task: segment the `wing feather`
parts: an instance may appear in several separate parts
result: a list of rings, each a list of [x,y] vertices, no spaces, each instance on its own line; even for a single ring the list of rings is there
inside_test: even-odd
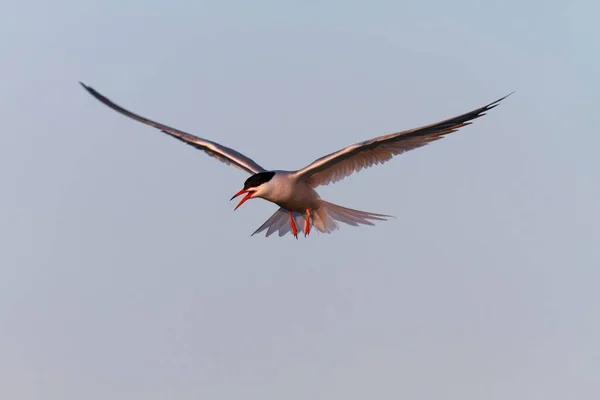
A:
[[[483,116],[488,111],[494,108],[503,100],[511,94],[509,94],[487,105],[458,116],[426,126],[382,136],[352,145],[318,159],[295,174],[300,178],[307,179],[313,187],[334,183],[354,173],[378,164],[382,164],[390,160],[395,156],[426,145],[456,131],[462,127],[471,124],[471,121]]]
[[[92,88],[80,82],[81,85],[94,97],[105,105],[122,114],[140,122],[159,129],[163,132],[185,143],[205,152],[207,154],[228,165],[232,165],[245,171],[252,174],[265,171],[266,170],[251,159],[232,149],[219,144],[190,134],[151,120],[136,114],[116,104]]]

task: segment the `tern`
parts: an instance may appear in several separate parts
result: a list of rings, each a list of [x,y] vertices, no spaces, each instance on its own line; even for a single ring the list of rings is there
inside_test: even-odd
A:
[[[484,115],[512,93],[484,106],[464,114],[429,125],[381,136],[354,144],[320,158],[300,170],[267,170],[248,157],[232,149],[212,141],[204,139],[138,115],[116,104],[89,86],[81,82],[79,83],[94,97],[105,105],[122,114],[140,122],[159,129],[163,132],[206,153],[220,161],[243,170],[252,175],[244,182],[244,187],[229,200],[245,195],[234,209],[236,210],[249,199],[260,198],[276,204],[280,207],[269,219],[254,232],[251,236],[266,230],[267,237],[276,232],[282,237],[291,231],[294,237],[298,239],[298,226],[303,226],[304,237],[309,235],[313,227],[324,233],[330,233],[339,228],[338,221],[354,226],[363,225],[374,225],[373,221],[384,221],[392,216],[345,208],[321,199],[315,189],[319,186],[334,183],[354,173],[377,164],[383,164],[395,156],[426,145],[458,130]]]

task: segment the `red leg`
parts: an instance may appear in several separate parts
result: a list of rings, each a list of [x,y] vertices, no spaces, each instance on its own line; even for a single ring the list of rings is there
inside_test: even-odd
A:
[[[311,228],[311,214],[312,210],[311,209],[307,209],[306,212],[305,226],[304,231],[305,237],[310,234]]]
[[[289,211],[291,227],[292,228],[292,232],[296,239],[298,239],[297,234],[298,236],[298,230],[295,221],[294,216],[292,211]]]

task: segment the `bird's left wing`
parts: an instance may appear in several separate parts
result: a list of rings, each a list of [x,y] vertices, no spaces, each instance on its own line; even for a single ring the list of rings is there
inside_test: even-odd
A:
[[[296,176],[301,179],[305,179],[314,187],[336,182],[348,176],[365,168],[388,161],[394,156],[426,145],[471,123],[470,121],[483,116],[485,112],[497,106],[509,94],[487,105],[464,114],[426,126],[378,137],[373,139],[352,145],[318,159],[311,164],[296,172]]]
[[[207,153],[209,156],[213,157],[226,164],[235,166],[252,174],[265,171],[266,170],[251,159],[232,149],[219,144],[190,134],[140,116],[116,104],[92,88],[80,82],[81,85],[93,96],[102,103],[116,111],[135,120],[159,129],[163,132],[175,138]]]

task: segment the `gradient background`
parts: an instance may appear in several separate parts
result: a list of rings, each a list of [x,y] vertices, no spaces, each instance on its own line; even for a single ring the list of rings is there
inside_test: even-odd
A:
[[[16,399],[599,399],[600,366],[600,270],[599,53],[598,2],[530,1],[440,1],[404,2],[292,1],[38,1],[5,3],[0,14],[0,122],[0,176],[4,189],[0,202],[0,398]],[[268,168],[297,169],[323,155],[360,140],[437,121],[476,108],[516,90],[502,105],[457,134],[320,190],[325,199],[349,207],[395,215],[399,219],[360,229],[345,226],[333,235],[313,235],[308,239],[248,237],[277,207],[264,201],[252,201],[233,214],[229,197],[240,189],[247,175],[101,105],[76,84],[81,79],[120,104],[146,116],[236,148]]]

